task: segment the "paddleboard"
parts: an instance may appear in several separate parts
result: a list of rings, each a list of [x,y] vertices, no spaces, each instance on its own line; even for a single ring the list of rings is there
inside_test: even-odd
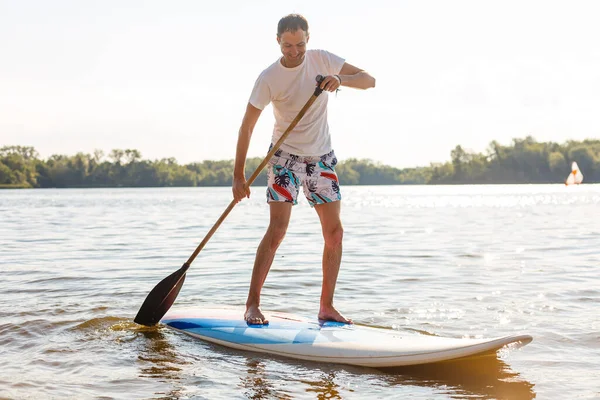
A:
[[[243,310],[219,309],[191,309],[169,312],[161,321],[167,327],[202,340],[237,349],[271,354],[303,360],[373,367],[389,367],[413,365],[438,362],[492,353],[507,345],[524,346],[533,340],[530,335],[514,335],[488,339],[450,338],[425,335],[403,333],[395,330],[370,327],[360,325],[318,321],[283,313],[271,313],[267,315],[269,325],[250,325],[243,320]]]

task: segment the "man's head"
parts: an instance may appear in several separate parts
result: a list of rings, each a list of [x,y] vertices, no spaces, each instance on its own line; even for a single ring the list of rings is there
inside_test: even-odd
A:
[[[298,14],[291,14],[282,18],[278,24],[277,39],[284,57],[284,62],[286,66],[291,67],[298,65],[302,62],[306,49],[306,45],[309,39],[308,22],[304,17]]]
[[[299,30],[305,31],[307,38],[309,34],[308,22],[302,15],[296,14],[290,14],[280,19],[279,24],[278,22],[277,37],[280,38],[286,32],[290,32],[294,33]]]

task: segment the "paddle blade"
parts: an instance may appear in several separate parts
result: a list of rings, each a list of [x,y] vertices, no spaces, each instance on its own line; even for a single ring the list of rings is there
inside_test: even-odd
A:
[[[157,324],[170,308],[174,302],[185,280],[185,275],[189,266],[185,265],[158,283],[148,295],[134,319],[136,323],[147,326],[152,326]]]

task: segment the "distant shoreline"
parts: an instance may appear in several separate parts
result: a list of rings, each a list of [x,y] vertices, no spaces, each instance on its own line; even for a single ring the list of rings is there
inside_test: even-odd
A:
[[[189,186],[84,186],[62,187],[32,187],[13,185],[0,185],[0,190],[38,190],[71,189],[158,189],[165,188],[169,189],[194,188],[229,188],[231,185],[215,185]],[[565,186],[564,183],[551,182],[547,183],[474,183],[470,184],[466,183],[446,184],[365,184],[344,184],[342,181],[341,186],[346,187],[373,186],[426,186],[430,187],[439,186],[489,186],[512,185],[530,185],[537,185],[541,186],[550,185]],[[594,183],[585,183],[575,186],[592,186],[600,184],[600,182]],[[259,185],[253,184],[252,187],[266,187],[266,185]]]
[[[485,153],[474,153],[457,146],[450,152],[450,161],[443,163],[433,163],[428,166],[401,169],[381,164],[368,159],[349,159],[323,166],[336,170],[341,185],[436,185],[511,184],[562,184],[571,172],[571,163],[576,160],[584,177],[583,183],[600,183],[600,140],[568,141],[563,144],[540,142],[529,136],[523,139],[513,139],[512,145],[504,146],[495,141],[491,142]],[[0,147],[0,188],[92,188],[143,187],[209,187],[230,186],[233,174],[234,160],[210,160],[182,165],[173,158],[154,160],[142,159],[141,153],[136,149],[112,150],[107,156],[98,149],[92,154],[78,153],[74,155],[54,155],[45,160],[40,159],[34,147],[16,146]],[[256,157],[246,160],[246,176],[250,175],[260,164],[263,159]],[[267,179],[264,168],[254,182],[256,186],[266,186]]]

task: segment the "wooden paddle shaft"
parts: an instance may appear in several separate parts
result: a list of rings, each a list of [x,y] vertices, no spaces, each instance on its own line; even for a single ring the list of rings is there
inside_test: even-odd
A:
[[[245,187],[249,187],[254,181],[272,157],[279,149],[281,145],[306,112],[322,92],[321,88],[317,86],[314,93],[301,110],[280,138],[273,146],[266,156],[248,180]],[[183,266],[187,270],[196,257],[213,235],[237,203],[235,199],[233,199],[214,225],[190,257]],[[324,79],[320,75],[316,78],[319,83]]]

